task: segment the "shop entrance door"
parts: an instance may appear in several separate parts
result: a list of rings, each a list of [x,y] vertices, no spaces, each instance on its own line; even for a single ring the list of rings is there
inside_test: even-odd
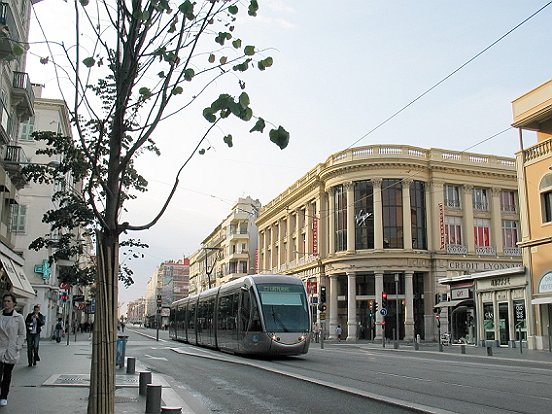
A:
[[[500,345],[508,345],[510,340],[509,333],[509,326],[508,307],[508,303],[498,303],[499,311],[499,331]]]

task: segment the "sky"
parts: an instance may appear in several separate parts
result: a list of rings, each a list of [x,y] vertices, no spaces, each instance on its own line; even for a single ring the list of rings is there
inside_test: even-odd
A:
[[[517,131],[513,129],[491,138],[510,127],[512,120],[511,101],[552,77],[552,5],[547,7],[390,120],[385,121],[499,39],[549,2],[529,0],[466,0],[461,2],[445,0],[349,0],[340,2],[323,0],[260,0],[258,17],[238,20],[236,33],[274,58],[274,65],[264,72],[247,74],[247,88],[254,112],[276,125],[283,125],[291,134],[289,146],[283,151],[270,142],[266,135],[249,134],[240,126],[223,127],[210,136],[203,148],[211,148],[202,156],[195,156],[184,170],[177,193],[167,212],[154,228],[131,235],[150,245],[140,260],[123,258],[134,271],[134,286],[120,290],[120,304],[144,295],[147,281],[161,262],[191,255],[216,226],[223,220],[238,197],[250,196],[266,204],[319,163],[334,153],[352,146],[384,144],[401,144],[514,157],[520,146]],[[147,155],[137,165],[150,184],[148,192],[128,206],[127,220],[137,225],[147,222],[156,214],[169,191],[182,160],[188,157],[205,127],[200,107],[161,123],[155,138],[162,152],[159,158]],[[38,42],[44,40],[41,27],[48,38],[71,42],[73,35],[61,21],[72,12],[72,2],[49,0],[34,5],[37,17],[32,20],[27,69],[32,82],[45,84],[43,97],[61,98],[51,65],[41,65],[39,61],[47,52]],[[227,133],[234,134],[234,148],[228,148],[221,139]],[[213,93],[220,93],[227,83],[214,84]]]

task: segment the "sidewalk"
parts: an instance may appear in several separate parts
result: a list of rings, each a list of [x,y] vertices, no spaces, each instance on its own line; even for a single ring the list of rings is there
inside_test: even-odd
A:
[[[25,414],[85,414],[87,410],[92,346],[87,334],[78,334],[76,343],[72,334],[70,338],[70,344],[66,345],[66,337],[59,344],[46,338],[41,338],[40,349],[40,360],[35,367],[27,367],[27,348],[23,347],[20,360],[13,370],[12,381],[7,406],[0,409],[0,414]],[[138,372],[144,368],[137,359],[136,364],[136,374],[127,376],[126,369],[117,369],[116,380],[115,413],[145,413],[146,397],[138,395],[139,376]],[[174,406],[174,402],[179,402],[176,394],[162,376],[153,373],[153,383],[162,385],[162,405],[169,405]],[[189,409],[183,404],[182,414],[190,413]],[[172,401],[167,403],[167,397]],[[128,342],[132,344],[130,337]]]

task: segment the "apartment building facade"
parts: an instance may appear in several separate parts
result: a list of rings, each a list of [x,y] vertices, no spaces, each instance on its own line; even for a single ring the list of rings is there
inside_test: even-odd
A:
[[[8,2],[0,2],[0,190],[0,294],[10,291],[19,299],[19,306],[35,301],[35,292],[24,269],[25,261],[14,249],[14,237],[11,227],[11,207],[18,204],[18,191],[25,185],[25,180],[21,173],[21,163],[26,161],[25,155],[17,144],[20,124],[34,115],[34,95],[28,75],[25,71],[26,56],[24,50],[19,46],[20,42],[26,42],[28,38],[31,6],[31,2],[22,0]]]
[[[531,293],[531,305],[527,310],[531,317],[532,328],[534,332],[534,340],[530,346],[552,352],[552,78],[512,102],[513,118],[513,126],[519,129],[520,150],[516,155],[521,212],[522,241],[518,244],[523,250],[523,259],[526,270],[526,275]],[[536,132],[536,143],[527,147],[523,146],[529,131]]]
[[[396,329],[399,339],[412,340],[418,335],[427,341],[438,338],[437,315],[446,330],[455,331],[458,340],[475,344],[483,337],[484,313],[473,281],[465,281],[451,288],[438,280],[479,272],[522,268],[521,250],[517,247],[519,228],[519,212],[515,163],[513,158],[397,145],[376,145],[350,149],[331,155],[261,209],[257,224],[259,232],[259,266],[262,272],[288,274],[303,279],[314,306],[318,301],[321,286],[326,286],[328,315],[314,315],[333,338],[337,324],[342,326],[348,340],[392,338]],[[387,305],[382,313],[382,297],[386,295]],[[510,296],[509,310],[513,309],[515,296]],[[523,300],[528,299],[525,289],[521,287]]]
[[[217,225],[209,235],[201,243],[202,247],[190,256],[190,293],[198,293],[212,287],[218,286],[248,274],[256,273],[256,266],[258,235],[255,221],[261,205],[260,201],[249,196],[237,200],[227,217]]]

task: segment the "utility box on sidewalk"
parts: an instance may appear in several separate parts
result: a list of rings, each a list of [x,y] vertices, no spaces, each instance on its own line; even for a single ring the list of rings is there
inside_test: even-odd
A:
[[[116,365],[120,367],[120,368],[124,368],[125,363],[126,345],[128,337],[127,335],[118,335],[118,337],[116,347]]]

